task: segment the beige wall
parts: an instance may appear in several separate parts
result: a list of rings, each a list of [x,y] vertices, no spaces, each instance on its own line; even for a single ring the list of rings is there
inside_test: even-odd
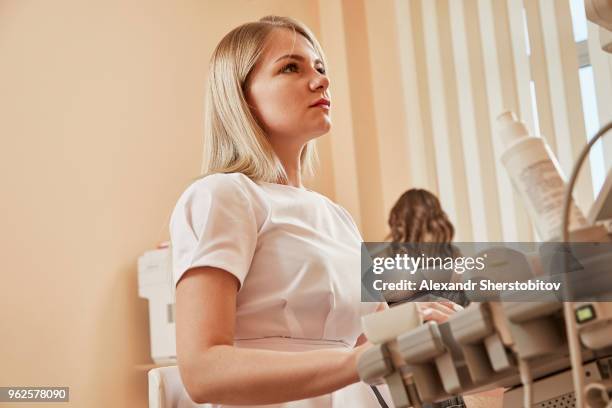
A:
[[[207,61],[218,39],[234,25],[271,13],[292,15],[316,27],[317,5],[307,1],[246,1],[236,2],[190,1],[179,2],[123,1],[87,2],[63,0],[57,1],[0,1],[0,156],[2,195],[0,206],[1,249],[3,262],[0,295],[0,385],[63,385],[71,387],[71,407],[145,407],[147,403],[146,371],[135,366],[150,363],[147,302],[137,296],[136,258],[167,237],[167,219],[177,197],[200,167],[203,99]],[[331,189],[324,179],[315,184],[322,190]]]
[[[457,227],[459,239],[531,238],[531,229],[496,160],[496,146],[492,137],[493,119],[503,106],[527,113],[520,72],[505,62],[522,56],[508,45],[520,43],[512,0],[446,1],[357,0],[127,1],[88,2],[62,0],[54,1],[0,1],[0,184],[4,188],[0,208],[3,270],[0,294],[0,385],[69,385],[73,407],[145,407],[147,386],[144,365],[150,362],[147,303],[137,297],[136,259],[167,237],[167,221],[177,197],[200,169],[203,98],[208,56],[222,35],[237,24],[269,14],[290,15],[307,23],[319,35],[331,64],[334,129],[320,140],[321,169],[309,185],[341,203],[353,214],[367,240],[381,240],[386,233],[386,215],[399,193],[412,186],[425,187],[441,195]]]

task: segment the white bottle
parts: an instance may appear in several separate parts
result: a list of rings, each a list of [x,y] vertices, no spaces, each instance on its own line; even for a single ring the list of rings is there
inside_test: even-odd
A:
[[[519,121],[513,112],[507,111],[498,116],[497,120],[500,137],[504,145],[505,149],[501,159],[508,172],[514,186],[519,193],[536,228],[540,237],[544,242],[559,238],[562,218],[565,183],[560,167],[549,147],[541,137],[530,136],[525,124]],[[586,220],[582,213],[572,200],[570,211],[570,231],[587,226]]]

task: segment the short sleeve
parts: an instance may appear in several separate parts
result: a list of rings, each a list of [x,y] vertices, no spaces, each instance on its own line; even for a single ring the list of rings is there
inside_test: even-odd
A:
[[[214,174],[206,177],[192,184],[180,197],[171,216],[170,225],[170,235],[172,247],[172,258],[173,284],[176,285],[185,272],[193,268],[205,266],[220,268],[232,274],[239,280],[241,289],[248,272],[255,250],[258,232],[256,217],[252,201],[238,181],[230,176],[222,174]]]

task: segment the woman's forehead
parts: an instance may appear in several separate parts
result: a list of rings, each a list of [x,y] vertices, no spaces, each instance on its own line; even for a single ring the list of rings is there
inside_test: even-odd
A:
[[[296,55],[304,57],[311,60],[316,60],[321,58],[307,39],[297,32],[284,28],[272,30],[267,39],[262,57],[262,60],[269,63],[273,63],[280,58],[287,55]]]

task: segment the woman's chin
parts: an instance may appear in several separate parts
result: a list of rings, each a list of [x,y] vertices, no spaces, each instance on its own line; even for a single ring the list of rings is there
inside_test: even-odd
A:
[[[312,138],[316,138],[324,135],[328,133],[331,129],[331,123],[330,123],[326,126],[324,126],[319,129],[315,132],[313,134]]]
[[[327,133],[331,130],[331,126],[332,126],[331,120],[328,115],[323,121],[320,126],[317,127],[318,132],[317,136],[321,136]]]

